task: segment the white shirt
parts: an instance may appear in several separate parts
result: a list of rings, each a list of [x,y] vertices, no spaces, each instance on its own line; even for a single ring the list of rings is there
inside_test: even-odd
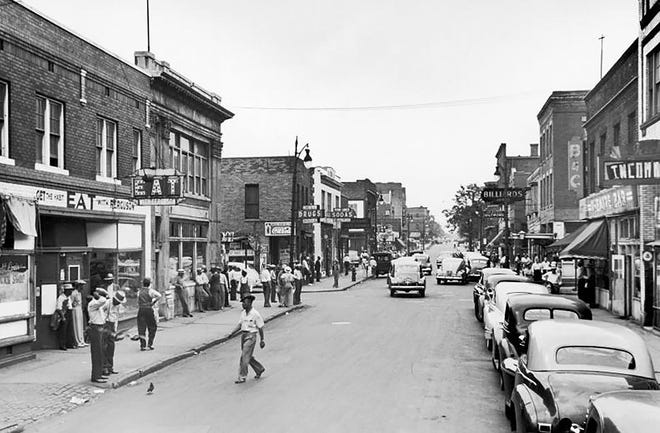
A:
[[[264,326],[264,322],[262,317],[259,312],[252,308],[247,314],[244,308],[241,314],[239,324],[242,331],[246,331],[255,333]]]
[[[88,303],[89,323],[99,325],[104,325],[106,320],[105,304],[107,300],[103,297],[99,297],[99,299],[93,299]]]
[[[293,273],[293,275],[296,280],[301,280],[302,278],[302,274],[300,270],[296,269],[295,269]]]
[[[261,282],[269,282],[271,278],[271,277],[270,273],[268,269],[264,268],[261,272],[260,276]]]

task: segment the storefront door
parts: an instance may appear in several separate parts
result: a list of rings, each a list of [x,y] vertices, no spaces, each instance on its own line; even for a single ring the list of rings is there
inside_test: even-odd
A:
[[[55,303],[57,296],[58,274],[58,253],[46,253],[36,255],[36,276],[35,280],[36,288],[36,340],[32,349],[45,349],[57,347],[56,335],[49,327],[50,320],[55,308]]]

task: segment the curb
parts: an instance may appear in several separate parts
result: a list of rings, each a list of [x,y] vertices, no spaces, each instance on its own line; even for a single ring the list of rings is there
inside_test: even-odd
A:
[[[177,354],[148,365],[143,368],[131,371],[116,381],[112,382],[111,386],[103,388],[107,388],[117,389],[139,379],[180,361],[194,356],[205,350],[228,341],[239,335],[239,328],[237,325],[232,332],[219,338],[208,341],[192,348],[182,353]],[[290,312],[308,308],[302,304],[291,307],[277,313],[264,320],[265,324]],[[22,430],[10,430],[10,432],[21,432]],[[5,433],[1,429],[0,433]]]
[[[16,424],[11,424],[4,426],[0,426],[0,433],[20,433],[24,431],[24,426]]]
[[[348,285],[342,288],[331,289],[317,290],[307,291],[306,293],[303,289],[302,293],[305,294],[321,293],[340,292],[345,291],[366,281],[370,279],[373,279],[373,277],[368,277],[361,280],[360,281],[352,282]]]

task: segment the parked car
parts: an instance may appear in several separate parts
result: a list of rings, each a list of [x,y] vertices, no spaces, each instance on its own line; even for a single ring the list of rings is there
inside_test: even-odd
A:
[[[436,280],[437,284],[442,284],[451,281],[458,282],[464,285],[467,281],[467,275],[468,269],[465,260],[461,258],[449,257],[443,259],[436,271]]]
[[[427,254],[421,253],[417,253],[412,255],[413,258],[421,264],[422,271],[424,275],[431,275],[432,273],[432,266],[429,255]]]
[[[391,269],[388,278],[388,287],[390,291],[390,296],[394,296],[397,291],[403,291],[407,293],[411,291],[417,291],[421,297],[425,297],[426,283],[426,279],[422,273],[421,264],[412,257],[402,257],[391,262]]]
[[[473,288],[473,299],[475,315],[478,321],[483,322],[483,309],[485,302],[486,293],[492,293],[494,286],[501,281],[530,281],[527,278],[516,275],[514,271],[508,268],[485,268],[480,271],[480,278]]]
[[[545,285],[528,282],[516,281],[503,281],[495,285],[492,295],[488,296],[484,308],[484,334],[487,350],[492,351],[494,340],[497,344],[501,339],[502,335],[502,326],[504,319],[504,314],[506,303],[510,296],[517,294],[547,294],[548,290]]]
[[[613,391],[600,394],[591,398],[587,410],[585,429],[572,421],[571,426],[572,430],[564,431],[596,433],[632,433],[651,432],[657,430],[660,425],[660,392],[656,391]],[[565,420],[564,427],[569,423]]]
[[[567,431],[574,422],[580,429],[586,426],[586,413],[590,397],[609,391],[626,390],[659,390],[660,386],[656,380],[652,361],[645,343],[638,334],[624,326],[605,322],[582,320],[557,320],[539,320],[528,325],[528,352],[516,360],[512,358],[505,359],[502,366],[508,374],[515,374],[514,388],[511,397],[512,408],[508,413],[512,428],[519,432],[550,432]],[[650,424],[646,427],[658,430],[656,425]],[[619,408],[621,415],[628,412]]]
[[[489,259],[478,252],[467,252],[463,254],[466,261],[469,269],[468,276],[468,280],[477,281],[480,277],[480,271],[487,266]]]
[[[500,384],[505,393],[505,408],[510,409],[510,398],[513,387],[514,375],[505,374],[501,367],[503,360],[509,358],[518,359],[521,355],[526,353],[527,345],[527,329],[531,323],[539,320],[556,319],[591,320],[592,312],[586,303],[577,299],[541,294],[521,294],[511,297],[507,301],[502,329],[502,337],[498,343],[493,346],[491,360],[500,377]]]
[[[391,262],[393,259],[392,253],[388,252],[377,252],[372,255],[376,262],[376,267],[374,271],[375,276],[377,277],[382,274],[386,275],[389,274],[391,267]]]

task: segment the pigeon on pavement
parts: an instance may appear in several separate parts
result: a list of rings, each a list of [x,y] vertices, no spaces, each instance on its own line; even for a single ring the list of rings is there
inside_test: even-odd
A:
[[[147,394],[152,394],[153,390],[154,390],[154,386],[153,383],[150,382],[149,387],[147,389]]]

